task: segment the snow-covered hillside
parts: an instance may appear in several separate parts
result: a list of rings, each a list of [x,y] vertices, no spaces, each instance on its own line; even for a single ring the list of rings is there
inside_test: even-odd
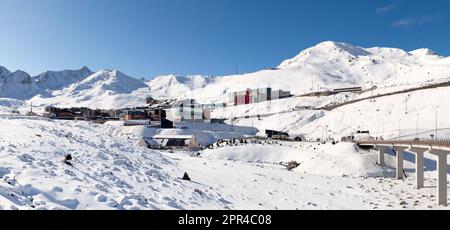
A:
[[[197,183],[186,182],[179,179],[185,173],[179,169],[175,160],[158,152],[138,147],[134,143],[124,139],[114,137],[97,125],[83,122],[64,122],[48,120],[39,118],[15,117],[0,117],[0,146],[0,209],[159,209],[186,209],[215,208],[225,209],[228,205],[218,192],[206,185]],[[72,166],[65,164],[64,159],[69,153],[72,158],[70,162]]]
[[[148,81],[148,86],[150,87],[151,95],[156,98],[169,98],[173,99],[184,98],[190,98],[194,96],[191,92],[196,89],[199,89],[205,87],[214,80],[214,78],[200,75],[185,76],[169,75],[164,76],[158,76],[152,80]]]
[[[438,208],[434,203],[434,187],[436,180],[432,179],[433,169],[427,154],[426,189],[412,190],[413,176],[403,181],[386,178],[377,178],[372,176],[392,174],[392,170],[375,165],[376,153],[359,150],[348,142],[337,145],[312,143],[265,143],[218,147],[202,152],[199,157],[193,157],[185,152],[167,152],[147,149],[137,146],[135,142],[106,127],[86,122],[57,121],[34,117],[0,116],[0,209],[275,209],[409,209]],[[294,160],[301,165],[292,171],[286,170],[285,163]],[[186,171],[192,181],[180,179]],[[408,171],[414,163],[409,162],[404,165]],[[387,162],[391,164],[394,158],[388,155]],[[69,153],[72,159],[65,162]]]

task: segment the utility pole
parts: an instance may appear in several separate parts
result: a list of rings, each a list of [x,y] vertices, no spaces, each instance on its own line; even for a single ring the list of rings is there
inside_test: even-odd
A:
[[[436,141],[438,137],[438,110],[439,106],[436,106],[436,112],[435,119],[436,125],[435,136]]]
[[[235,67],[235,74],[238,75],[238,64],[236,64]]]
[[[408,114],[408,95],[406,95],[405,106],[405,114]]]
[[[419,114],[417,114],[417,118],[416,129],[416,138],[419,138]]]

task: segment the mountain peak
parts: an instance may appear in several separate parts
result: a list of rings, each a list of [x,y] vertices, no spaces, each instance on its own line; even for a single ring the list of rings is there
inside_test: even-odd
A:
[[[420,49],[415,50],[408,52],[411,54],[417,56],[434,56],[438,55],[437,52],[434,51],[430,49],[426,48],[422,48]]]
[[[82,66],[84,67],[80,68],[80,72],[81,71],[93,72],[86,66]]]
[[[326,41],[318,44],[312,47],[306,49],[302,51],[296,56],[294,58],[283,61],[277,68],[286,68],[299,67],[304,63],[312,61],[313,63],[317,62],[313,60],[327,60],[331,59],[336,60],[352,59],[356,58],[360,56],[365,56],[372,55],[372,53],[365,49],[361,47],[352,45],[348,43],[331,41]]]
[[[29,84],[31,84],[31,78],[29,74],[25,72],[20,70],[16,70],[16,71],[9,75],[8,81],[16,83]]]
[[[0,77],[3,76],[8,76],[12,74],[8,69],[2,66],[0,66]]]
[[[138,89],[147,87],[146,84],[139,80],[131,77],[117,70],[103,69],[89,76],[83,80],[74,85],[71,89],[72,93],[78,94],[79,92],[84,90],[93,89],[99,94],[105,91],[109,91],[117,93],[130,93]]]
[[[17,70],[10,75],[13,77],[17,77],[26,78],[30,78],[30,75],[26,72],[21,70]]]
[[[50,71],[47,71],[37,76],[33,77],[34,81],[44,90],[59,90],[72,84],[76,82],[80,81],[94,73],[86,67],[82,67],[81,69],[75,70]]]
[[[370,55],[371,53],[364,49],[364,48],[347,43],[341,42],[329,41],[325,41],[309,49],[314,49],[324,51],[329,51],[333,52],[337,51],[343,53],[341,52],[345,52],[353,56],[363,56]]]

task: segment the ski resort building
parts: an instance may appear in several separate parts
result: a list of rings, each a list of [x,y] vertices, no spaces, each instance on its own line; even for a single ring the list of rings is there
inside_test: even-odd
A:
[[[111,114],[118,117],[122,120],[147,120],[159,122],[166,118],[166,111],[162,109],[154,109],[146,107],[139,107],[137,108],[131,108],[114,110]]]
[[[199,149],[200,145],[195,135],[156,135],[148,139],[147,137],[141,139],[138,144],[141,146],[153,149],[183,149],[190,150]]]
[[[217,103],[213,104],[203,104],[203,106],[205,109],[209,109],[212,110],[217,109],[226,108],[227,104],[225,103]]]
[[[147,118],[146,115],[145,111],[141,110],[129,110],[122,114],[122,115],[121,119],[126,121],[129,120],[145,120]]]
[[[267,88],[253,89],[248,89],[244,91],[236,92],[230,94],[230,101],[234,106],[247,104],[258,103],[266,101],[281,99],[290,97],[292,96],[290,92],[290,91],[277,90],[273,91],[271,87]]]
[[[267,138],[272,139],[285,140],[289,139],[289,134],[285,132],[278,131],[272,130],[266,130],[265,132],[267,136]]]
[[[188,99],[183,101],[182,101],[177,105],[176,114],[176,119],[174,119],[178,122],[207,122],[209,123],[211,119],[211,109],[207,108],[201,104],[197,103],[195,99]]]
[[[274,100],[288,98],[292,96],[292,95],[290,91],[276,90],[274,91],[272,91],[271,98],[271,100]]]
[[[94,109],[96,110],[83,107],[79,108],[78,107],[66,108],[59,108],[51,106],[47,106],[44,110],[43,116],[53,119],[70,120],[85,120],[89,121],[100,120],[111,120],[113,119],[108,111],[104,110]]]
[[[370,131],[366,130],[358,130],[357,132],[352,134],[352,140],[356,141],[369,140],[374,140],[375,138],[371,136]]]
[[[338,88],[333,90],[333,93],[337,93],[352,92],[361,92],[363,90],[362,87],[350,87],[348,88]]]

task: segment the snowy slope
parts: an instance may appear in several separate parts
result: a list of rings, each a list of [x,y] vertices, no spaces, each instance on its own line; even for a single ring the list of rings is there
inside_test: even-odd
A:
[[[430,178],[435,173],[427,166],[426,188],[419,190],[412,189],[414,176],[403,181],[386,178],[371,177],[382,173],[388,175],[392,172],[387,168],[380,168],[375,165],[376,153],[358,151],[350,143],[336,146],[307,143],[256,144],[245,146],[223,147],[205,151],[198,157],[192,157],[184,152],[164,152],[141,148],[127,138],[115,136],[110,129],[86,122],[56,121],[30,117],[0,116],[0,209],[272,209],[415,209],[438,208],[434,205],[436,180]],[[290,172],[278,162],[296,160],[302,165]],[[67,154],[72,154],[71,166],[62,162]],[[189,173],[192,182],[179,179],[185,172]],[[409,170],[413,163],[408,162],[404,165]],[[251,149],[258,150],[261,154],[256,154]],[[388,156],[386,161],[390,162],[392,157]]]
[[[370,157],[360,153],[352,144],[346,143],[335,145],[328,144],[319,148],[312,144],[307,143],[299,146],[296,142],[288,146],[272,145],[265,145],[235,146],[209,150],[205,150],[201,155],[207,158],[216,159],[235,160],[249,162],[256,162],[277,164],[281,162],[285,164],[290,161],[297,161],[301,165],[293,170],[300,172],[307,172],[311,174],[329,176],[349,175],[362,176],[383,176],[383,170],[375,164]]]
[[[205,208],[224,209],[229,204],[221,201],[221,195],[206,185],[182,181],[179,177],[185,172],[178,169],[176,161],[160,153],[139,147],[126,139],[116,138],[103,130],[100,126],[83,122],[66,122],[54,121],[37,118],[15,117],[0,117],[0,174],[0,209],[156,209],[196,209]],[[67,154],[72,154],[72,166],[66,165],[63,161]]]
[[[7,98],[0,98],[0,115],[9,115],[13,114],[14,111],[18,111],[19,109],[24,107],[24,101],[15,99]]]
[[[400,128],[400,136],[410,135],[406,138],[415,138],[418,129],[421,138],[430,138],[430,134],[434,134],[436,126],[436,110],[438,116],[437,124],[439,129],[443,129],[438,132],[439,138],[450,137],[450,121],[444,118],[450,113],[450,107],[444,98],[450,97],[450,87],[442,87],[405,93],[378,98],[374,100],[366,100],[338,108],[331,111],[321,110],[306,110],[290,111],[297,105],[308,105],[317,106],[341,100],[335,96],[316,98],[295,98],[280,100],[270,106],[266,103],[255,105],[248,105],[218,110],[212,113],[216,116],[226,118],[226,114],[231,113],[235,116],[243,117],[277,111],[282,113],[260,118],[242,118],[232,122],[237,126],[251,126],[260,130],[260,135],[264,135],[264,129],[273,129],[288,132],[292,135],[303,135],[311,139],[330,137],[339,140],[342,136],[347,136],[359,130],[368,130],[375,136],[383,136],[387,139],[398,137]],[[388,87],[392,91],[402,89],[403,85],[395,87]],[[372,92],[368,92],[353,98],[370,96]],[[379,89],[383,91],[387,89]]]
[[[206,86],[214,80],[214,78],[206,76],[198,75],[187,76],[169,75],[159,76],[148,82],[148,86],[150,87],[151,95],[156,98],[188,98],[193,96],[191,92],[196,89],[200,89]]]

